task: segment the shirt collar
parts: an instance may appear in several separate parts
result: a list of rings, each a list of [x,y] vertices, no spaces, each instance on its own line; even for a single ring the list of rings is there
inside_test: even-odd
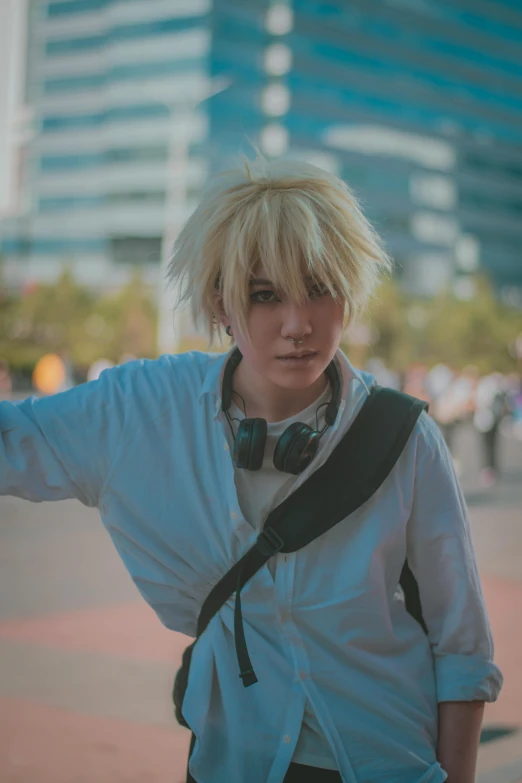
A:
[[[209,363],[199,397],[200,402],[205,395],[212,395],[214,399],[214,418],[218,417],[221,407],[221,392],[224,369],[227,361],[235,349],[234,345],[226,353],[209,353]],[[344,408],[350,393],[351,383],[358,380],[368,395],[374,379],[370,374],[353,367],[344,352],[339,347],[334,357],[341,372],[342,386],[341,400]]]

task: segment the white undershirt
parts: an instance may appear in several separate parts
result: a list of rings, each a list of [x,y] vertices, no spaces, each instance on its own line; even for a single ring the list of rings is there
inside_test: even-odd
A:
[[[255,529],[260,531],[266,518],[270,512],[291,489],[298,477],[277,470],[273,463],[273,456],[276,444],[280,436],[288,426],[297,421],[305,423],[313,428],[321,430],[325,423],[324,416],[327,402],[331,400],[331,388],[329,384],[324,392],[310,405],[302,411],[291,417],[278,422],[268,422],[266,443],[262,468],[258,471],[234,468],[235,483],[240,507],[245,518]],[[307,765],[329,769],[337,769],[337,765],[329,745],[320,727],[309,699],[307,697],[301,730],[292,761]],[[244,412],[233,402],[229,411],[231,418],[244,419]],[[234,443],[228,422],[225,426],[230,449],[232,454]],[[275,577],[276,558],[271,558],[267,564],[273,577]],[[231,421],[236,434],[239,422]],[[318,414],[318,426],[316,422],[316,410],[323,404]],[[324,443],[324,436],[319,442],[319,451]]]

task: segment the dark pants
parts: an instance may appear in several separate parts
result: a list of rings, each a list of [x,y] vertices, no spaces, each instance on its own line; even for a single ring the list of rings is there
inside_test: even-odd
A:
[[[284,783],[342,783],[342,779],[338,771],[313,767],[292,762],[289,767],[284,779]]]
[[[499,427],[495,426],[492,430],[481,433],[483,449],[483,461],[484,467],[493,469],[496,473],[498,470],[498,453],[499,431]]]
[[[284,779],[284,783],[342,783],[342,779],[338,771],[307,766],[291,762]],[[189,759],[195,743],[195,735],[192,734],[189,750]],[[187,774],[186,783],[196,783],[195,779],[189,773],[187,765]],[[234,783],[243,783],[243,781],[234,781]]]

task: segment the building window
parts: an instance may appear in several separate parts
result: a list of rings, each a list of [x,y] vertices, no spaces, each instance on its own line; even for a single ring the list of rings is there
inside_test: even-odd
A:
[[[64,0],[61,2],[49,2],[47,10],[47,14],[49,18],[66,15],[73,13],[87,13],[101,10],[108,5],[108,0]]]
[[[432,208],[449,210],[455,207],[457,200],[456,188],[454,182],[449,178],[443,176],[415,175],[412,176],[410,186],[412,199],[417,203],[425,205]]]
[[[267,13],[265,23],[267,31],[273,35],[285,35],[291,32],[293,28],[293,13],[291,8],[287,5],[281,3],[277,3],[270,7]]]
[[[132,264],[136,265],[145,264],[159,264],[161,257],[161,253],[162,241],[161,237],[136,237],[121,236],[110,238],[110,255],[113,262],[117,264]]]
[[[75,38],[62,38],[48,41],[46,45],[46,55],[57,55],[66,54],[93,49],[127,40],[136,40],[142,38],[163,35],[190,30],[202,26],[203,22],[202,15],[193,17],[179,17],[117,26],[111,29],[107,33]]]
[[[292,51],[286,44],[276,43],[268,47],[265,51],[264,63],[266,72],[274,76],[281,76],[288,73],[292,64]]]
[[[451,217],[432,212],[418,212],[413,215],[411,221],[411,232],[414,237],[420,241],[431,244],[452,246],[457,238],[458,234],[458,228],[457,224]]]
[[[265,114],[276,117],[284,115],[288,112],[290,105],[290,93],[287,87],[281,84],[271,84],[264,89],[261,94],[261,105]]]
[[[265,126],[261,131],[260,136],[260,143],[263,151],[268,155],[274,157],[278,157],[284,155],[287,151],[289,144],[289,135],[287,129],[279,123],[273,123]]]

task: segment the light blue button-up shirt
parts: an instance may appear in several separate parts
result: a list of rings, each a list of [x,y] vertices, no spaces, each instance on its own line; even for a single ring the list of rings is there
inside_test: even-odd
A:
[[[294,554],[276,554],[274,576],[265,565],[242,590],[242,607],[247,645],[259,682],[245,689],[240,681],[234,642],[234,598],[228,599],[195,646],[183,711],[197,738],[190,764],[191,775],[202,783],[282,783],[300,733],[307,697],[330,747],[344,783],[438,783],[447,779],[435,756],[438,700],[496,700],[503,678],[493,661],[493,645],[475,560],[466,507],[445,443],[432,419],[423,412],[399,460],[381,488],[366,504],[325,534]],[[133,362],[104,372],[99,379],[53,397],[0,404],[0,492],[38,501],[74,498],[96,507],[137,588],[168,628],[193,636],[200,607],[213,586],[255,542],[258,532],[242,517],[235,486],[233,465],[220,411],[222,370],[228,354],[189,353]],[[327,458],[365,402],[373,376],[353,369],[340,349],[336,354],[343,377],[342,403],[335,425],[326,432],[320,453],[295,484],[295,488]],[[407,613],[397,585],[406,556],[417,579],[429,637]]]

